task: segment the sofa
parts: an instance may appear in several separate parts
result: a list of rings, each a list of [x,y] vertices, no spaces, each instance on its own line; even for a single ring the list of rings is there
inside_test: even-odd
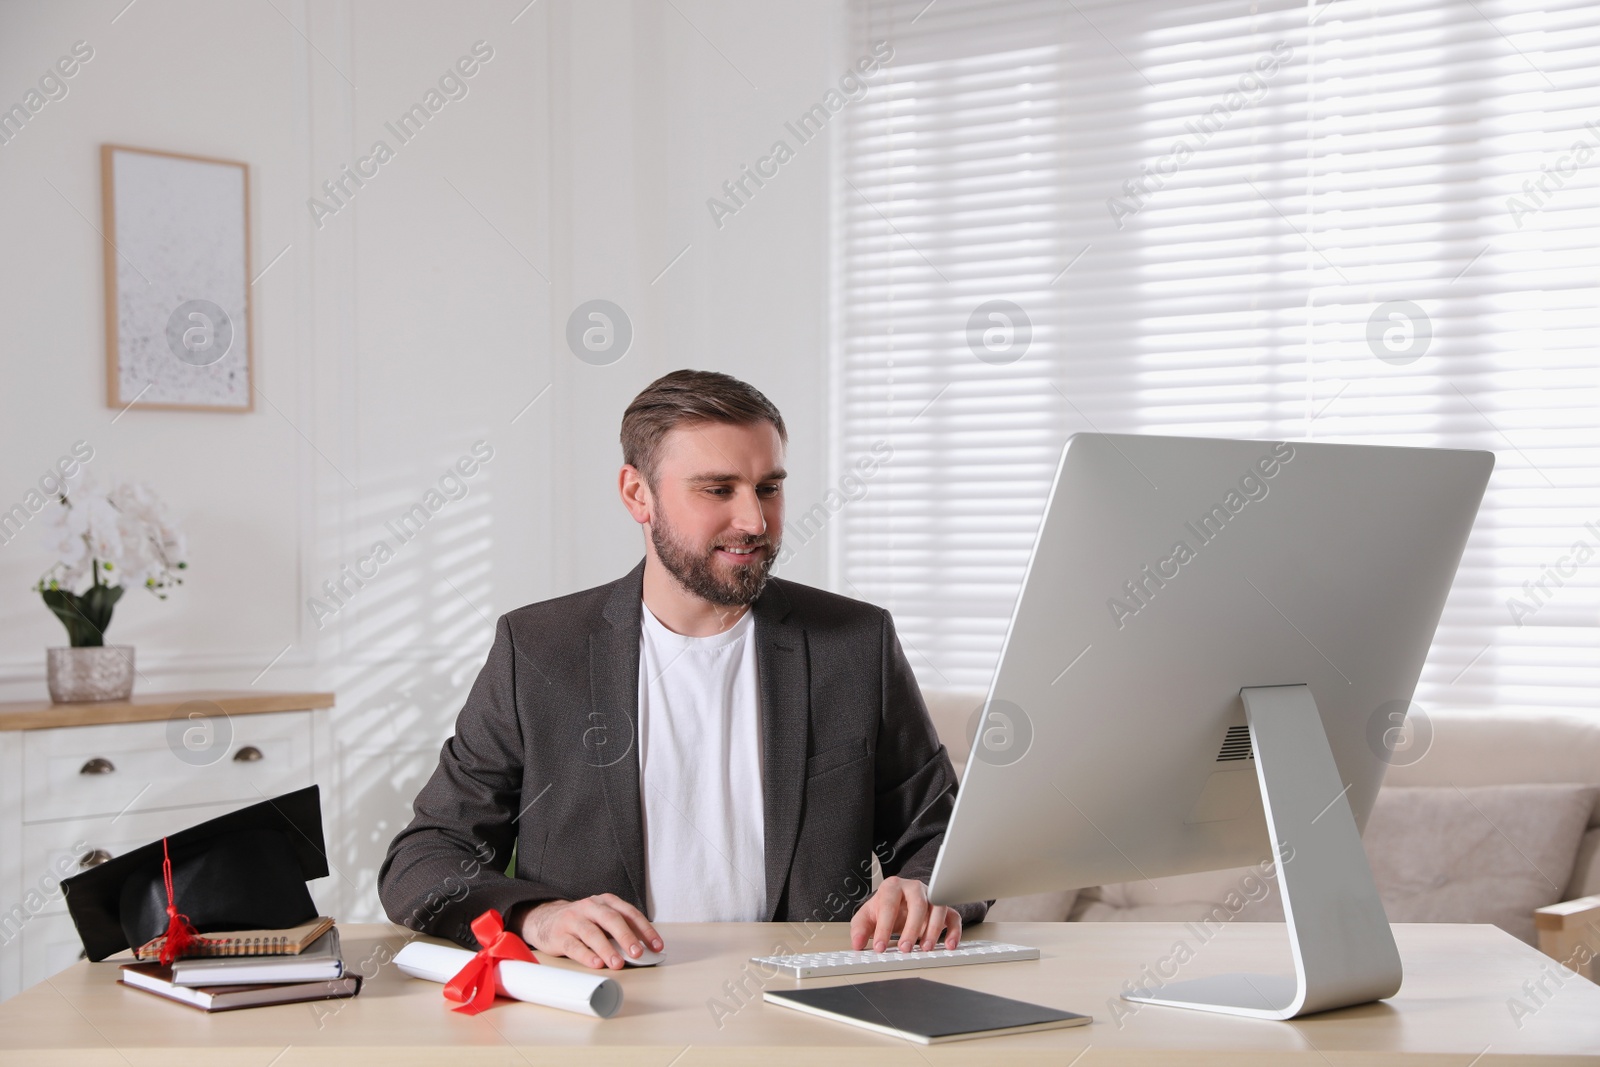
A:
[[[1586,977],[1596,980],[1595,957],[1600,954],[1600,713],[1568,712],[1521,716],[1451,710],[1430,714],[1431,739],[1424,748],[1402,753],[1387,774],[1362,838],[1390,921],[1491,923],[1537,947]],[[1257,868],[1242,868],[997,900],[991,919],[1027,921],[1193,921],[1221,917],[1241,921],[1283,921],[1275,880],[1260,878]],[[965,766],[982,693],[932,689],[924,694],[933,723],[958,769]],[[1416,730],[1411,743],[1422,744],[1425,731]]]

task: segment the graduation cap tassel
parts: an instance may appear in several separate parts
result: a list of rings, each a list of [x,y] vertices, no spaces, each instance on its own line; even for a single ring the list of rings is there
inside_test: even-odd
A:
[[[165,911],[170,919],[159,955],[161,965],[168,965],[175,959],[181,957],[190,946],[203,940],[187,917],[178,911],[175,901],[171,861],[166,840],[165,836],[162,840],[163,854],[163,875],[167,902]]]

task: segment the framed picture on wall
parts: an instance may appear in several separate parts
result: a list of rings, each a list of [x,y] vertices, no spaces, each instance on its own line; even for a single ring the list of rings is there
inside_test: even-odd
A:
[[[108,144],[101,146],[102,191],[105,244],[106,340],[108,406],[119,408],[248,412],[253,410],[250,277],[249,176],[246,163]]]

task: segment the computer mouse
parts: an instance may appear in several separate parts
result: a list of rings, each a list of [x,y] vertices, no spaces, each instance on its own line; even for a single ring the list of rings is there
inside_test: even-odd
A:
[[[650,949],[647,945],[641,944],[642,952],[639,957],[634,957],[622,949],[614,937],[608,935],[608,939],[627,966],[644,967],[657,965],[664,959],[664,955]]]

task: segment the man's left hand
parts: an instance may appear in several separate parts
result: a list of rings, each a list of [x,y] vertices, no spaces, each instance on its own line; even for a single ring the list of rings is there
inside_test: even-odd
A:
[[[886,877],[875,893],[864,903],[851,919],[851,941],[853,949],[859,951],[866,947],[870,938],[874,951],[887,952],[892,933],[899,932],[899,949],[904,952],[933,949],[943,936],[945,947],[953,949],[959,944],[961,933],[961,916],[953,908],[929,904],[925,882],[896,877]]]

